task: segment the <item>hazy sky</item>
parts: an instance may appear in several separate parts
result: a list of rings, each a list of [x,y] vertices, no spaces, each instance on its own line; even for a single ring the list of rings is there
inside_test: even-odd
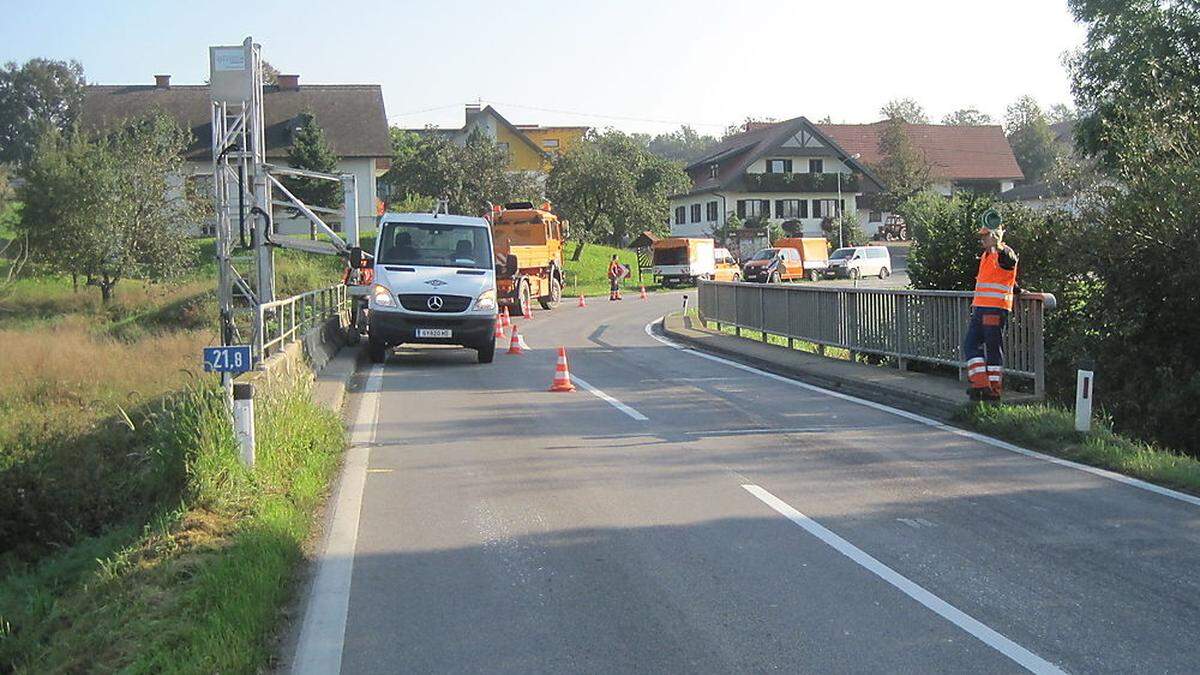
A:
[[[238,43],[249,34],[263,46],[265,57],[283,72],[300,74],[303,83],[381,83],[390,122],[404,126],[461,126],[464,102],[492,103],[514,123],[582,124],[656,133],[686,123],[711,134],[747,116],[786,118],[801,115],[847,122],[875,122],[881,104],[894,97],[910,96],[922,102],[935,121],[954,109],[973,105],[999,119],[1015,97],[1031,93],[1045,106],[1070,100],[1068,79],[1060,57],[1081,44],[1084,30],[1073,22],[1063,0],[895,0],[737,2],[702,0],[575,2],[303,2],[64,2],[56,0],[0,0],[0,60],[20,62],[35,56],[80,60],[90,83],[152,83],[154,73],[171,73],[174,83],[200,83],[207,77],[207,46]],[[218,16],[209,9],[236,4],[240,11]]]

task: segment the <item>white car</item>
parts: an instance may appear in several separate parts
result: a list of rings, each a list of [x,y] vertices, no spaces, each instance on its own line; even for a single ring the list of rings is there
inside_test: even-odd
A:
[[[497,316],[496,281],[491,230],[488,222],[482,218],[443,214],[389,213],[381,217],[374,259],[375,282],[369,297],[369,355],[373,362],[384,362],[389,348],[402,344],[444,344],[464,346],[476,350],[479,363],[492,363],[495,349],[494,333]]]
[[[862,246],[860,247],[846,247],[835,250],[829,257],[828,265],[825,269],[825,276],[855,279],[862,277],[878,276],[881,280],[890,275],[892,267],[889,250],[883,246]]]

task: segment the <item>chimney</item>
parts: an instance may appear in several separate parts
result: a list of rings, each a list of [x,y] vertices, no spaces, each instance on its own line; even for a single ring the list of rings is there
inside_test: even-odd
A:
[[[155,75],[155,87],[158,89],[170,89],[170,74],[161,74],[159,75]]]
[[[465,107],[465,126],[469,126],[477,115],[481,112],[481,105],[477,104],[467,104]]]
[[[279,74],[277,77],[277,82],[278,86],[281,91],[298,91],[300,87],[298,74]]]

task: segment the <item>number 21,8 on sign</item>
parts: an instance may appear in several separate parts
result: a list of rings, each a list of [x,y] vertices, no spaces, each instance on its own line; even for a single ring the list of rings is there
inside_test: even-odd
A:
[[[240,346],[208,347],[204,349],[203,359],[205,372],[244,372],[250,370],[251,362],[250,346],[244,345]]]

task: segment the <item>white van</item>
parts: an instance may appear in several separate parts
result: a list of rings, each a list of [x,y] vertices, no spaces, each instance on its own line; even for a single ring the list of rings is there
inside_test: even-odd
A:
[[[829,256],[828,265],[825,269],[825,276],[855,279],[862,277],[877,276],[882,279],[889,276],[892,268],[889,250],[883,246],[840,247]]]
[[[479,363],[492,363],[495,349],[494,329],[497,317],[496,284],[492,236],[488,222],[482,218],[441,214],[389,213],[381,216],[374,260],[375,282],[369,297],[369,327],[368,350],[372,362],[383,363],[390,348],[402,344],[444,344],[464,346],[476,350]]]

